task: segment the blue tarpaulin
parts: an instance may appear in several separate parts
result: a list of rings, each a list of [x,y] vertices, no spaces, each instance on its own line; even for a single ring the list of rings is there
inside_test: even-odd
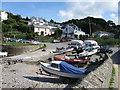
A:
[[[60,63],[60,71],[70,73],[78,74],[82,74],[86,73],[86,70],[88,69],[83,69],[75,67],[63,61],[63,62]]]

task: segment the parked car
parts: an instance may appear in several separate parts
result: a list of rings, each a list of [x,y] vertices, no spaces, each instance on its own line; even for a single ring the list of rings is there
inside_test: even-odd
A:
[[[69,46],[72,47],[77,48],[78,50],[78,48],[83,46],[84,44],[85,43],[81,40],[72,40],[71,42],[70,40]]]
[[[71,39],[67,39],[68,42],[73,40]]]
[[[59,41],[61,42],[68,42],[64,39],[63,39],[61,40]]]
[[[28,40],[20,40],[19,42],[23,43],[27,43]]]
[[[100,49],[100,47],[96,41],[94,40],[84,40],[84,44],[87,46],[90,46],[94,48]]]
[[[8,52],[1,52],[0,50],[0,57],[3,57],[8,55]]]
[[[52,43],[59,43],[61,41],[59,40],[52,40]]]
[[[109,54],[113,53],[113,50],[108,46],[102,46],[101,45],[100,52],[105,53],[109,53]]]
[[[35,40],[30,40],[25,43],[31,43]]]
[[[38,41],[32,41],[31,44],[40,44],[40,42]]]
[[[18,39],[10,39],[7,41],[14,42],[18,42],[20,40]]]

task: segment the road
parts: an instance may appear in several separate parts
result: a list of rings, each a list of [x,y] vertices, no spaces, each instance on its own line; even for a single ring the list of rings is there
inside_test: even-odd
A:
[[[36,61],[44,59],[47,59],[49,57],[46,57],[46,55],[49,56],[53,54],[50,52],[55,51],[56,47],[67,47],[68,46],[68,42],[64,42],[66,43],[45,43],[47,47],[44,49],[47,51],[42,51],[42,49],[37,50],[32,52],[24,53],[20,55],[8,57],[12,59],[12,60],[19,59],[23,59],[23,61]]]

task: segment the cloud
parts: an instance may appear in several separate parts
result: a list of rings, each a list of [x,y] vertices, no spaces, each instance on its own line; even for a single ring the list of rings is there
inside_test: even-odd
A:
[[[116,14],[112,14],[114,13],[110,14],[110,16],[111,18],[115,18],[116,16]]]
[[[74,16],[72,12],[70,11],[64,12],[66,11],[60,10],[59,13],[62,18],[62,19],[67,20],[70,18],[74,18]]]
[[[118,15],[117,15],[113,13],[109,15],[111,16],[110,17],[113,21],[114,22],[117,24],[118,24]]]
[[[61,10],[59,11],[59,15],[61,19],[61,21],[64,21],[72,19],[80,19],[84,17],[91,16],[98,18],[104,18],[103,15],[104,13],[109,11],[112,12],[118,12],[118,0],[114,0],[113,2],[106,2],[108,1],[104,2],[99,2],[95,0],[91,0],[87,2],[86,2],[82,0],[77,0],[77,2],[66,2],[66,4],[68,8],[65,10]],[[114,15],[110,16],[113,17],[114,17]]]

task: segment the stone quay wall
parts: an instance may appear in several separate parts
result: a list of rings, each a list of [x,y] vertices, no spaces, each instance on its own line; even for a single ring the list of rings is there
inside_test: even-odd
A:
[[[112,64],[112,60],[109,56],[108,59],[104,61],[105,62],[101,65],[95,70],[90,73],[85,77],[84,77],[82,81],[81,80],[77,80],[79,81],[75,84],[78,84],[72,87],[75,88],[108,88],[110,79],[111,77],[113,62]]]

